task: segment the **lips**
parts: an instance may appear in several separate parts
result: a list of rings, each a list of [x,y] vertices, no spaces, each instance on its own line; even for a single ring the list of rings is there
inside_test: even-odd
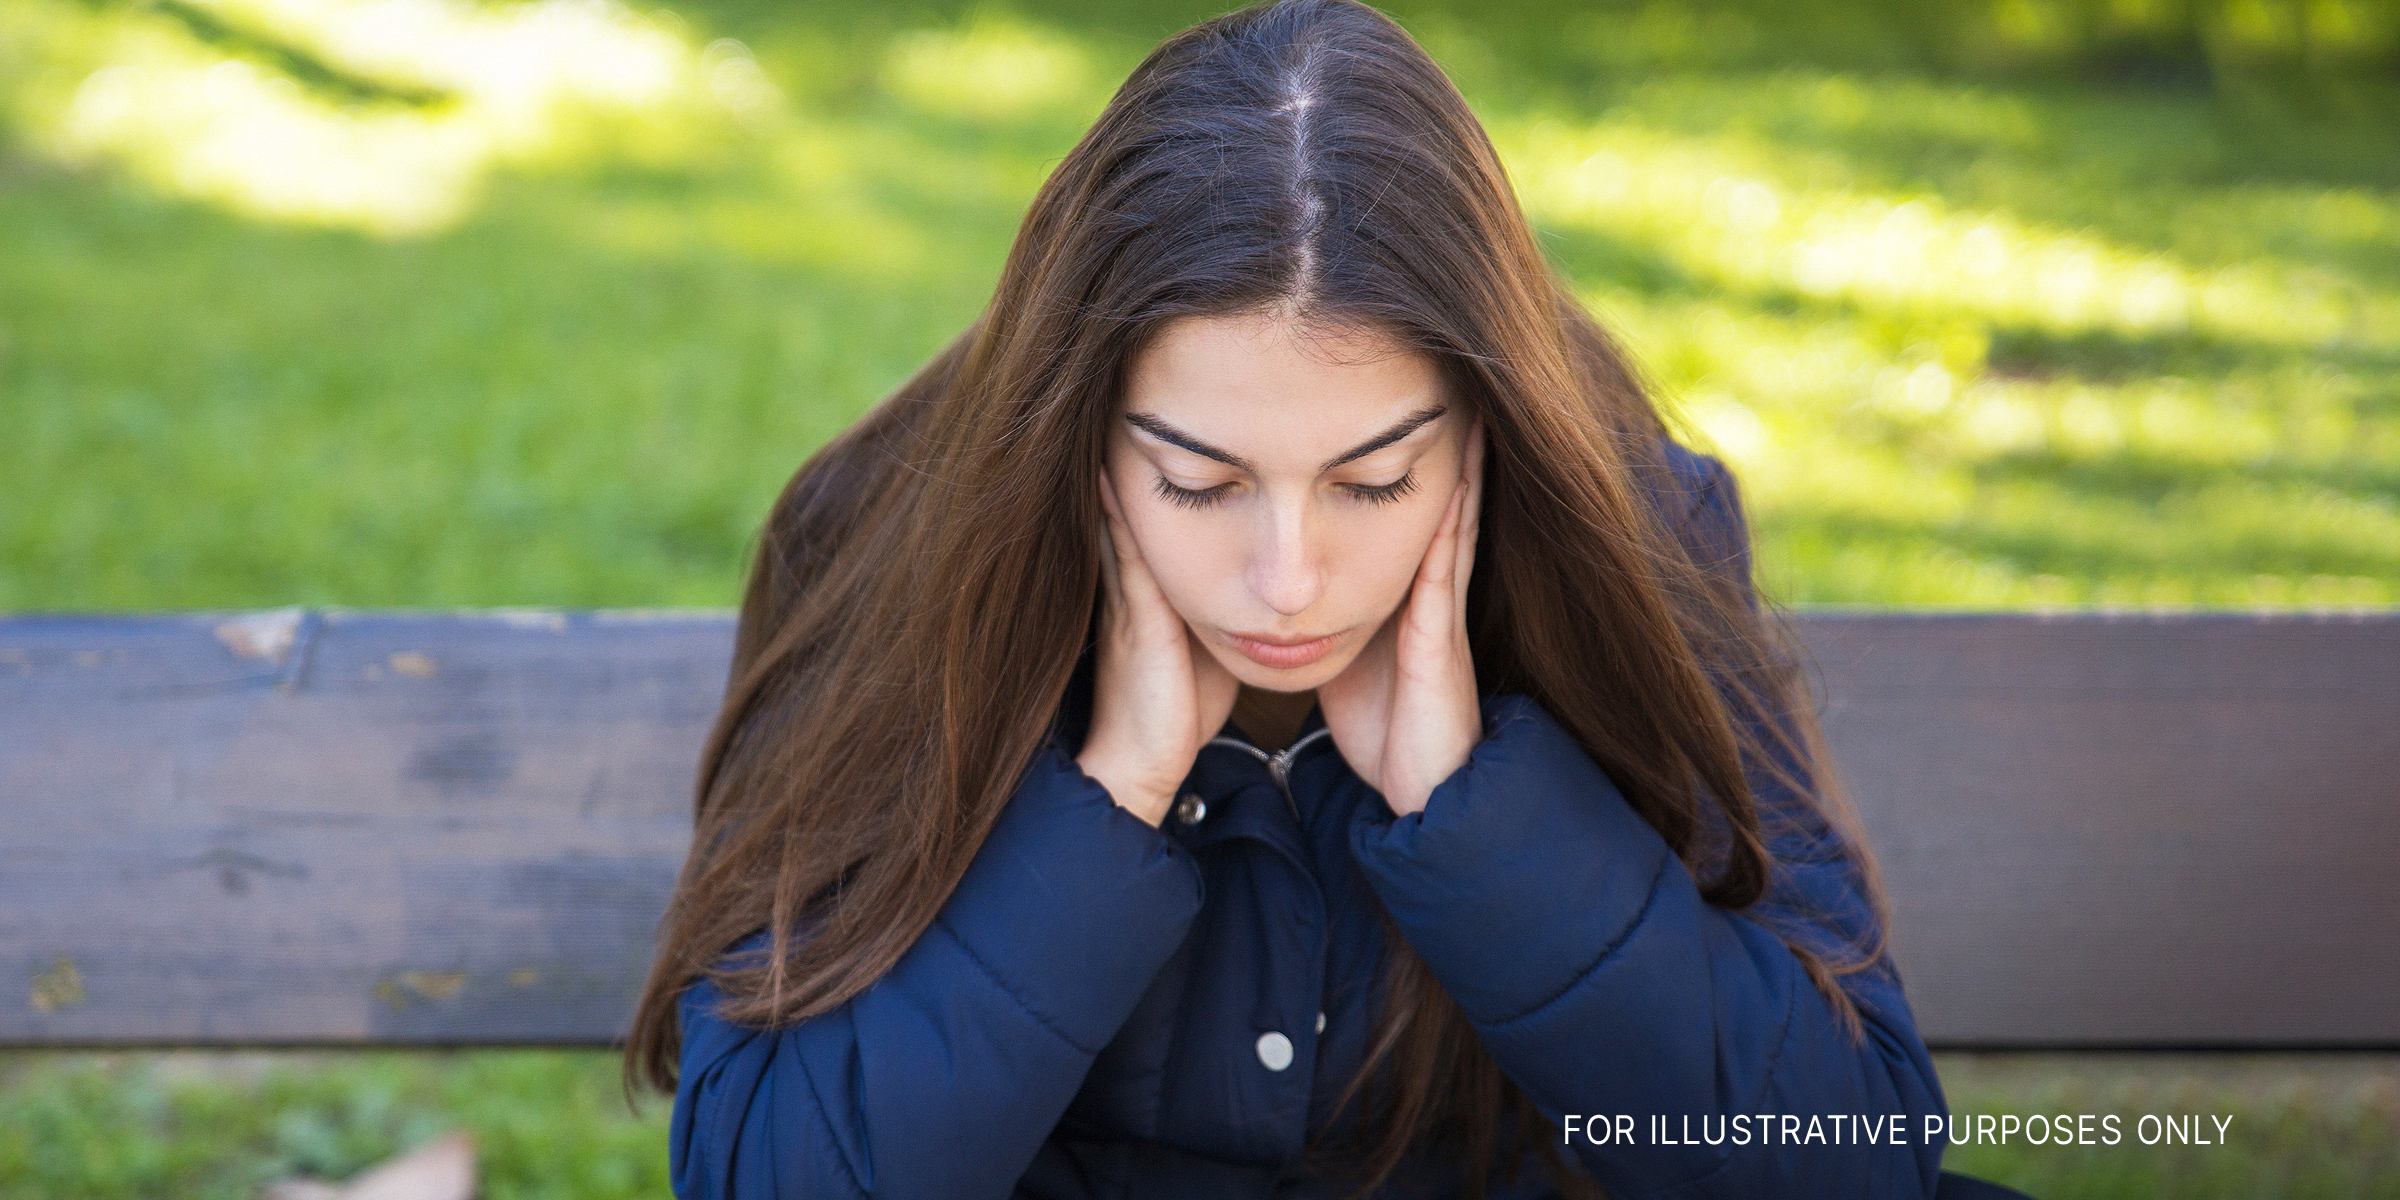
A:
[[[1340,635],[1334,634],[1307,640],[1268,638],[1252,635],[1228,634],[1234,646],[1246,656],[1262,665],[1279,669],[1292,669],[1312,664],[1330,651]]]

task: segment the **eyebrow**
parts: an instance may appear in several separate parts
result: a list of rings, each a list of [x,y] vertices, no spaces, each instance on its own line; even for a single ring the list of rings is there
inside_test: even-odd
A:
[[[1130,412],[1124,415],[1127,422],[1156,438],[1195,454],[1246,471],[1254,470],[1253,464],[1240,456],[1213,446],[1176,428],[1165,421],[1150,414]],[[1446,405],[1435,404],[1413,412],[1385,430],[1321,465],[1320,472],[1345,464],[1397,443],[1446,413]]]

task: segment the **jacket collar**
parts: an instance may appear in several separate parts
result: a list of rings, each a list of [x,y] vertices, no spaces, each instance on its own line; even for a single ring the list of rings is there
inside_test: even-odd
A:
[[[1288,803],[1263,759],[1267,757],[1230,717],[1220,727],[1217,738],[1203,747],[1160,829],[1191,851],[1236,838],[1247,837],[1269,844],[1306,869],[1308,861],[1301,820],[1334,791],[1346,767],[1328,735],[1309,740],[1326,726],[1320,705],[1312,705],[1291,745],[1286,779],[1293,799]],[[1071,755],[1088,734],[1092,708],[1094,656],[1088,647],[1076,666],[1052,728],[1061,748]],[[1199,821],[1182,820],[1182,794],[1195,792],[1207,808]]]
[[[1077,662],[1052,725],[1052,734],[1070,754],[1081,745],[1088,734],[1093,705],[1095,663],[1093,650],[1087,648]],[[1240,743],[1240,748],[1230,748],[1234,754],[1246,754],[1254,764],[1265,754],[1229,716],[1216,733],[1218,738]],[[1294,747],[1326,727],[1321,704],[1313,704],[1295,736]],[[1313,745],[1293,757],[1295,769],[1302,759],[1316,755],[1331,747]],[[1203,751],[1202,759],[1206,760],[1209,752]],[[1329,743],[1329,737],[1318,741]]]
[[[1317,808],[1332,798],[1346,769],[1318,710],[1312,708],[1294,741],[1278,754],[1260,750],[1229,719],[1216,738],[1202,747],[1184,784],[1185,793],[1197,796],[1206,809],[1197,821],[1183,819],[1189,811],[1180,801],[1164,826],[1186,849],[1197,850],[1236,838],[1248,837],[1272,845],[1304,870],[1311,870],[1304,825],[1318,818]],[[1285,773],[1281,787],[1274,776],[1277,762]]]
[[[1295,736],[1293,746],[1297,745],[1317,731],[1326,728],[1321,703],[1312,703],[1312,707],[1304,718]],[[1257,750],[1254,743],[1238,726],[1232,718],[1228,717],[1216,736],[1237,741],[1257,753],[1266,753]]]

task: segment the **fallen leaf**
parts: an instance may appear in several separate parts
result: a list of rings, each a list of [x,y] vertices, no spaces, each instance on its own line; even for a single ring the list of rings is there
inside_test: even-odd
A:
[[[303,610],[296,607],[251,614],[223,622],[215,628],[216,638],[237,656],[280,664],[292,648],[303,617]]]
[[[48,1012],[81,1004],[86,999],[79,970],[71,959],[63,955],[55,958],[50,968],[34,977],[28,1003],[35,1011]]]
[[[304,1178],[294,1178],[268,1184],[259,1194],[259,1200],[341,1200],[343,1194],[341,1187],[319,1180]]]
[[[399,973],[397,980],[402,986],[429,1000],[445,1000],[457,993],[467,979],[465,973],[458,971],[439,971],[407,970]]]
[[[473,1200],[475,1188],[475,1151],[472,1136],[464,1131],[447,1134],[353,1178],[338,1194],[338,1200]]]

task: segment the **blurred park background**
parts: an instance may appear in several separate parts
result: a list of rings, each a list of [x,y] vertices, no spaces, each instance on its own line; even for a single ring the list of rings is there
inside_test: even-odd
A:
[[[975,315],[1033,191],[1150,45],[1219,8],[1164,0],[861,5],[733,0],[626,6],[607,0],[0,0],[0,610],[499,605],[730,606],[756,522],[790,471]],[[1427,0],[1386,6],[1444,62],[1484,118],[1552,255],[1634,352],[1691,437],[1731,459],[1746,483],[1767,591],[1790,604],[2350,608],[2400,602],[2400,0],[1603,0],[1482,5]],[[604,1052],[349,1053],[0,1053],[0,1196],[238,1196],[295,1171],[337,1176],[454,1125],[481,1136],[488,1198],[665,1195],[664,1106],[628,1112]],[[2388,1056],[1944,1056],[1956,1111],[2239,1112],[2229,1147],[1959,1148],[1951,1162],[2049,1197],[2400,1196],[2400,1064]]]

